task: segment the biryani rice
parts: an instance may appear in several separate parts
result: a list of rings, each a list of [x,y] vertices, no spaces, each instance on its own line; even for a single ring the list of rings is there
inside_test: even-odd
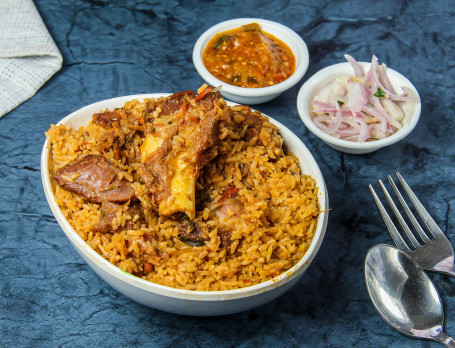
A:
[[[243,140],[246,128],[243,124],[243,107],[232,107],[233,117],[222,121],[218,145],[218,156],[203,169],[196,184],[196,198],[207,196],[212,201],[219,199],[230,185],[239,189],[237,194],[244,207],[242,219],[247,222],[236,227],[232,232],[230,248],[221,248],[217,221],[210,221],[210,210],[206,207],[196,212],[199,219],[204,219],[211,228],[208,239],[203,246],[191,246],[178,239],[180,222],[172,218],[159,216],[143,184],[135,179],[143,139],[136,135],[123,151],[120,159],[115,160],[113,152],[103,153],[106,157],[125,172],[125,177],[133,184],[147,221],[134,221],[137,217],[129,215],[127,203],[115,215],[114,224],[120,227],[128,223],[132,228],[113,233],[93,232],[92,227],[102,216],[101,204],[88,202],[78,195],[55,185],[55,198],[65,217],[81,238],[101,256],[124,271],[133,274],[141,274],[143,279],[170,287],[191,290],[213,291],[243,288],[269,280],[288,270],[302,258],[308,249],[312,239],[320,209],[318,202],[318,188],[314,179],[301,173],[298,158],[291,153],[284,154],[283,140],[275,126],[265,121],[258,137],[265,146]],[[51,145],[54,171],[66,165],[81,155],[96,152],[97,146],[105,131],[102,127],[90,122],[87,126],[76,130],[64,125],[53,126],[45,133]],[[147,99],[143,101],[133,100],[123,106],[124,111],[139,118],[145,112]],[[246,166],[249,174],[244,176]],[[149,271],[144,275],[144,266]]]

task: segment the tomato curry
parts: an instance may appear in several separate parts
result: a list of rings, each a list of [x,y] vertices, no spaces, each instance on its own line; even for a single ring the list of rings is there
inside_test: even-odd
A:
[[[217,34],[209,42],[203,53],[203,60],[204,64],[211,74],[220,80],[229,84],[241,87],[254,88],[265,87],[277,84],[284,81],[294,73],[295,67],[295,58],[290,48],[282,41],[270,34],[263,32],[258,23],[252,23],[247,25]]]

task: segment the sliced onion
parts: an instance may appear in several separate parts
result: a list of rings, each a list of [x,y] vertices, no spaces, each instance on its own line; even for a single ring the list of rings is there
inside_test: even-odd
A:
[[[318,106],[322,108],[334,108],[334,105],[331,103],[325,103],[318,100],[314,100],[313,99],[312,104]]]
[[[340,127],[341,123],[341,117],[342,119],[341,113],[341,109],[337,102],[336,107],[337,111],[336,112],[335,117],[329,125],[329,134],[330,134],[336,131]]]
[[[332,115],[336,114],[336,112],[337,112],[335,108],[330,108],[332,109],[321,109],[313,110],[314,113],[322,113]],[[348,116],[352,115],[352,113],[351,111],[342,109],[341,114],[342,112],[342,116]]]
[[[419,97],[415,96],[413,96],[413,90],[405,86],[401,86],[402,91],[405,92],[398,96],[396,95],[389,95],[388,99],[395,101],[418,101],[419,99]]]
[[[322,116],[318,116],[314,118],[313,117],[313,121],[317,127],[326,133],[328,128],[323,122],[328,122],[330,121],[325,119],[327,118],[331,119],[330,118],[329,116],[325,116],[321,115]]]
[[[392,123],[397,129],[401,128],[401,124],[395,120],[389,115],[387,113],[382,106],[379,100],[379,98],[373,95],[373,90],[377,89],[376,81],[374,79],[372,82],[372,89],[371,93],[370,101],[374,107],[365,107],[362,111],[374,117],[380,121],[380,130],[385,134],[387,130],[391,129],[391,125]],[[397,125],[400,127],[396,127]]]
[[[402,91],[406,94],[406,96],[412,97],[413,92],[414,93],[412,89],[406,86],[401,86]]]
[[[401,129],[401,123],[397,121],[386,112],[379,100],[379,98],[374,98],[373,100],[374,106],[377,112],[381,114],[386,120],[388,123],[397,129]]]
[[[384,139],[386,136],[386,132],[385,132],[378,128],[381,126],[377,124],[369,125],[370,135],[373,138],[380,139]]]
[[[330,125],[330,123],[333,119],[333,116],[321,115],[314,118],[313,121],[316,125],[319,128],[325,132],[329,134],[330,134],[332,129],[328,126],[326,124]]]
[[[355,76],[360,77],[364,77],[364,72],[362,68],[355,59],[351,56],[347,54],[344,55],[344,56],[346,60],[350,63],[354,71]]]
[[[368,83],[372,81],[373,77],[376,73],[376,71],[378,64],[377,65],[378,60],[376,56],[374,55],[373,55],[369,71],[368,71],[365,82]]]
[[[377,80],[373,78],[371,82],[370,94],[370,102],[373,107],[364,109],[363,111],[376,118],[380,121],[381,125],[381,131],[385,133],[391,126],[389,120],[391,118],[383,108],[379,101],[379,98],[374,95],[374,94],[378,87]],[[379,103],[380,107],[379,110],[376,106],[376,103]]]
[[[365,142],[370,136],[370,134],[368,126],[365,121],[362,120],[364,119],[358,119],[358,121],[360,124],[360,132],[358,136],[358,141],[361,142]]]
[[[356,142],[358,137],[359,136],[350,136],[352,137],[347,137],[343,139],[346,140]]]
[[[365,106],[362,111],[374,117],[380,121],[380,126],[381,131],[385,133],[387,129],[387,122],[384,116],[382,115],[374,109],[370,107],[366,106]]]
[[[352,117],[344,117],[341,121],[349,125],[353,128],[360,131],[360,125],[357,118],[350,116]]]
[[[369,128],[367,124],[362,120],[351,116],[349,117],[342,117],[342,123],[338,129],[331,134],[339,138],[352,141],[364,142],[370,137],[369,132]]]
[[[321,109],[313,109],[314,114],[315,113],[321,113],[336,114],[337,110],[333,103],[325,103],[317,100],[313,100],[312,104],[319,107]],[[341,111],[342,115],[349,116],[347,115],[352,115],[351,111],[341,108]],[[336,104],[338,104],[339,105],[337,101]]]
[[[360,131],[356,129],[352,129],[340,130],[340,129],[333,134],[335,134],[340,136],[341,137],[354,136],[358,136],[360,132]]]
[[[318,127],[326,133],[328,134],[332,134],[337,131],[341,124],[341,119],[342,119],[340,106],[338,104],[336,114],[332,116],[328,115],[321,115],[314,118],[313,121]],[[327,126],[322,123],[328,123],[328,125]]]
[[[333,116],[323,115],[321,115],[316,117],[312,120],[316,123],[316,122],[325,123],[323,122],[328,123],[332,120]],[[325,124],[324,127],[326,127]]]
[[[365,117],[364,114],[363,114],[360,112],[355,112],[354,115],[356,118],[363,119]]]
[[[372,71],[371,80],[372,81],[370,89],[371,93],[373,94],[377,92],[377,87],[378,87],[388,96],[392,96],[390,95],[396,96],[396,94],[393,90],[393,86],[391,90],[383,85],[380,80],[377,71],[377,57],[376,59],[376,68]],[[373,67],[373,62],[372,65]]]
[[[397,95],[394,91],[392,86],[392,90],[385,86],[381,83],[377,74],[373,72],[373,80],[377,85],[386,95],[388,99],[395,101],[416,101],[420,99],[417,97],[411,97],[407,95],[407,93],[401,95]],[[377,88],[376,87],[372,93],[376,93]]]
[[[365,105],[366,105],[369,100],[370,94],[368,90],[365,85],[359,82],[348,82],[347,84],[348,96],[348,100],[347,104],[353,113],[360,112]]]
[[[396,94],[396,93],[386,73],[386,67],[384,63],[379,67],[379,79],[387,90],[389,90],[391,93]]]
[[[325,96],[328,102],[313,100],[313,111],[317,116],[312,119],[317,127],[326,133],[338,138],[351,141],[364,142],[375,138],[381,139],[393,134],[396,130],[401,128],[401,123],[391,116],[388,111],[392,105],[392,101],[403,101],[420,100],[409,87],[402,87],[403,93],[398,96],[387,75],[385,63],[378,67],[378,60],[376,56],[372,56],[371,65],[365,77],[365,73],[358,62],[349,55],[344,55],[354,70],[355,75],[361,79],[345,77],[339,77],[344,81],[337,92],[331,92]],[[365,120],[372,117],[380,123],[367,124]],[[388,98],[386,109],[380,101],[383,97]],[[376,97],[379,87],[386,95]],[[339,102],[339,98],[343,98],[342,100],[345,104]]]

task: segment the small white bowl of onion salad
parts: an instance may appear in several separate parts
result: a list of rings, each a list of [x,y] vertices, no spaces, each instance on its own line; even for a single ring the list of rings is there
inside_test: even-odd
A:
[[[415,127],[419,119],[421,110],[421,103],[417,90],[407,78],[383,64],[379,65],[375,55],[370,63],[357,61],[352,56],[344,55],[348,62],[333,65],[321,70],[310,78],[300,89],[297,100],[297,106],[300,117],[307,128],[328,145],[335,149],[346,153],[357,154],[372,152],[401,140],[409,134]]]

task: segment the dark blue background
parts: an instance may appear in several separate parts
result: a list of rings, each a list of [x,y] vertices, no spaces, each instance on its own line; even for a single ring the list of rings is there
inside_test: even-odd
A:
[[[396,170],[401,172],[446,234],[455,243],[453,211],[455,204],[454,88],[455,74],[455,3],[451,1],[281,1],[169,1],[165,3],[141,1],[81,1],[38,0],[36,5],[64,58],[63,68],[31,98],[0,120],[0,346],[183,346],[257,347],[268,346],[345,347],[392,346],[437,347],[436,343],[412,340],[395,332],[384,323],[371,304],[364,284],[363,261],[368,249],[378,243],[391,243],[368,190],[368,185]],[[255,107],[293,129],[315,156],[327,183],[331,210],[326,237],[316,258],[302,279],[291,291],[269,304],[241,314],[215,318],[195,318],[172,315],[147,308],[124,297],[99,278],[75,252],[48,208],[41,184],[39,159],[45,132],[51,124],[87,104],[108,98],[132,94],[196,89],[203,83],[192,65],[192,48],[199,35],[213,24],[236,17],[258,17],[284,23],[301,35],[309,47],[310,67],[300,83],[273,101]],[[306,130],[297,114],[296,99],[300,86],[319,69],[343,61],[344,52],[368,62],[372,55],[409,78],[418,90],[423,102],[420,122],[410,136],[396,144],[367,155],[346,155],[331,149]],[[446,317],[446,333],[455,336],[455,279],[431,273],[443,301]]]

